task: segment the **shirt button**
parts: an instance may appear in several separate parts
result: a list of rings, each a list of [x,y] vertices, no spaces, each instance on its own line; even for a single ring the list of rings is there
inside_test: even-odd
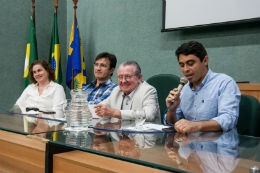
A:
[[[195,106],[196,108],[196,105]]]
[[[197,92],[196,95],[198,95]]]
[[[128,103],[125,104],[128,105]]]
[[[196,118],[195,119],[196,121]]]

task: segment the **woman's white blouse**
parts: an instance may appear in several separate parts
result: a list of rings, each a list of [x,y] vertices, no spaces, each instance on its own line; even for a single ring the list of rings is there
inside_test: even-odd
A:
[[[38,108],[43,111],[56,111],[55,118],[63,118],[64,116],[62,112],[62,106],[64,102],[65,98],[66,99],[64,90],[62,86],[52,81],[51,80],[50,84],[45,87],[42,93],[42,95],[39,95],[38,88],[38,84],[32,84],[27,87],[23,92],[19,99],[18,99],[16,103],[21,109],[24,114],[26,112],[26,108]]]

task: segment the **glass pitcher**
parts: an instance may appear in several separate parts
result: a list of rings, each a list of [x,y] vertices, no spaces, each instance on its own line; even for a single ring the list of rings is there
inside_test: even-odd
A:
[[[89,125],[92,119],[92,116],[88,106],[88,100],[87,102],[88,93],[87,91],[79,89],[80,90],[74,90],[76,89],[70,91],[72,100],[69,102],[65,102],[63,106],[63,110],[65,113],[68,126],[74,129],[76,128],[80,129],[85,128]]]

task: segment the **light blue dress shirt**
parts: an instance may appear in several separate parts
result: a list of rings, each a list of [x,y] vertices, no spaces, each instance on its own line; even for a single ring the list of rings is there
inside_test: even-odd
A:
[[[196,91],[189,82],[184,86],[180,96],[181,102],[176,111],[177,120],[185,118],[186,120],[195,122],[199,121],[214,120],[218,122],[224,132],[228,131],[236,126],[239,115],[239,105],[241,97],[240,91],[235,81],[230,77],[224,74],[218,73],[213,72],[209,69],[207,74],[201,84],[198,87]]]

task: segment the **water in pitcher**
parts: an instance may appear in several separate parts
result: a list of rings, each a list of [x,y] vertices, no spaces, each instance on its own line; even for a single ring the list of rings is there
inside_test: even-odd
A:
[[[92,119],[92,116],[88,106],[88,102],[87,99],[88,95],[87,91],[81,90],[71,90],[71,94],[72,98],[69,104],[67,101],[67,106],[66,117],[67,123],[69,127],[74,128],[86,128],[90,123]]]

